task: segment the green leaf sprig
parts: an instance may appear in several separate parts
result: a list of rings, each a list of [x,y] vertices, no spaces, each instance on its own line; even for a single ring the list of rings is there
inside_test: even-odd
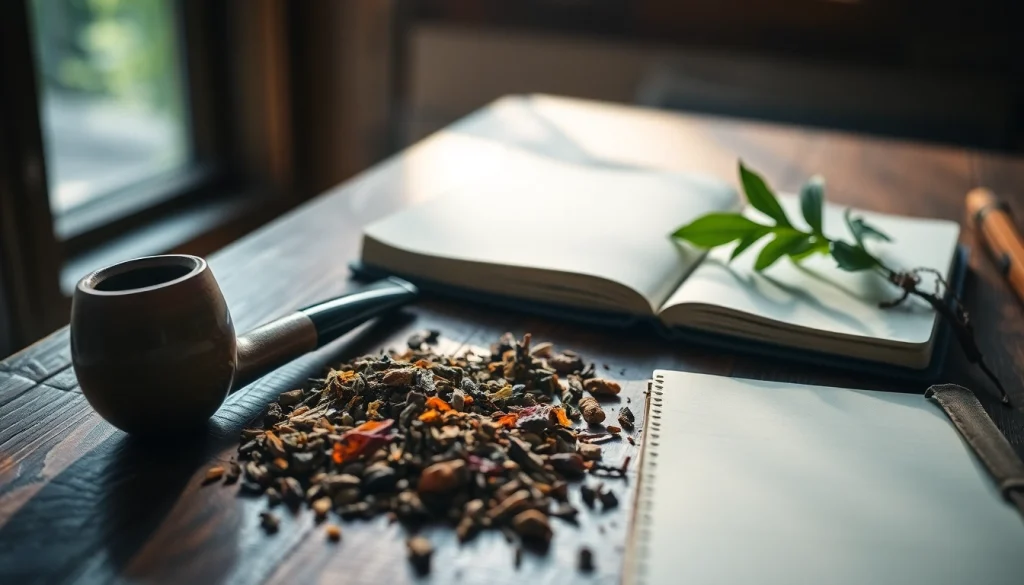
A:
[[[750,206],[764,214],[773,223],[759,223],[738,212],[719,212],[707,214],[677,229],[671,236],[706,249],[737,243],[730,256],[730,262],[763,238],[771,238],[761,249],[754,263],[755,271],[763,271],[785,256],[797,263],[815,254],[829,254],[840,269],[847,271],[874,271],[884,277],[902,293],[901,297],[879,304],[884,308],[896,307],[912,295],[924,300],[951,325],[968,361],[977,364],[998,389],[1003,403],[1009,405],[1010,401],[999,379],[987,365],[977,344],[969,317],[961,302],[949,288],[939,272],[931,268],[917,268],[910,270],[895,270],[867,250],[865,242],[872,239],[892,242],[890,237],[860,217],[854,217],[848,208],[844,213],[845,224],[853,238],[852,242],[827,237],[823,232],[824,179],[819,176],[812,177],[800,190],[800,211],[810,231],[803,230],[793,225],[777,197],[760,175],[739,162],[739,172],[742,186]],[[934,275],[943,286],[934,292],[921,290],[920,286],[924,272]]]
[[[759,174],[745,166],[741,161],[739,165],[740,179],[749,204],[766,216],[773,223],[765,224],[749,219],[740,212],[721,212],[707,214],[676,230],[672,236],[703,248],[713,248],[737,242],[730,256],[730,262],[764,237],[772,237],[761,249],[754,263],[754,270],[763,271],[785,256],[796,262],[816,254],[830,254],[841,269],[849,271],[876,270],[882,267],[881,261],[866,249],[865,241],[872,239],[892,241],[884,232],[868,224],[862,217],[852,217],[849,208],[843,216],[853,237],[853,243],[828,238],[823,232],[823,215],[825,182],[821,176],[812,177],[800,190],[800,210],[810,231],[805,231],[793,225],[775,194]]]

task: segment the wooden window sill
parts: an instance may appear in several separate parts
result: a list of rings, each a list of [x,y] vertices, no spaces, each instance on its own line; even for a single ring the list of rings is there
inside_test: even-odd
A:
[[[209,200],[197,201],[139,225],[90,249],[71,255],[64,263],[60,272],[60,288],[65,296],[70,297],[79,279],[95,269],[135,257],[171,253],[209,254],[268,221],[285,210],[287,206],[285,198],[273,197],[250,190],[243,190]]]

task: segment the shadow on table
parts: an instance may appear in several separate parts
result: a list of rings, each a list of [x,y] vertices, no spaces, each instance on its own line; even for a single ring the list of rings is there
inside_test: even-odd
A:
[[[324,348],[292,362],[232,396],[207,424],[206,432],[183,432],[153,440],[137,439],[118,432],[81,457],[53,479],[20,508],[0,530],[0,541],[12,545],[0,555],[0,583],[48,583],[71,580],[104,582],[113,581],[162,525],[201,467],[212,458],[234,445],[243,426],[260,414],[266,404],[284,390],[301,386],[322,373],[326,365],[384,343],[394,332],[415,317],[403,312],[371,322]],[[217,542],[220,551],[236,549],[231,542]]]

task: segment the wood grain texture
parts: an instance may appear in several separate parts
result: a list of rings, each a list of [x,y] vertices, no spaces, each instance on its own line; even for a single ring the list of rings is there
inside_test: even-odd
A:
[[[358,354],[401,345],[410,332],[425,327],[442,329],[447,348],[488,344],[506,330],[581,351],[603,373],[624,383],[622,398],[640,416],[645,382],[656,367],[804,383],[906,390],[887,381],[661,340],[645,330],[612,330],[568,324],[513,311],[497,311],[429,297],[405,312],[369,325],[279,370],[228,398],[203,433],[168,436],[162,443],[138,443],[98,418],[77,388],[64,329],[0,364],[0,583],[140,582],[155,583],[401,583],[415,581],[405,560],[404,531],[383,521],[343,523],[343,542],[328,544],[310,514],[284,515],[279,533],[267,537],[257,524],[265,502],[236,496],[234,487],[200,486],[206,468],[234,456],[238,434],[276,394],[302,385],[329,365]],[[495,167],[510,147],[579,162],[704,171],[733,179],[738,156],[760,170],[780,189],[795,190],[807,176],[819,171],[828,177],[830,199],[880,210],[960,220],[966,189],[982,182],[1022,210],[1024,195],[1013,191],[1024,177],[1021,161],[960,150],[707,117],[691,117],[539,96],[501,99],[484,112],[426,140],[217,253],[209,260],[240,332],[351,287],[346,263],[358,257],[361,226],[398,208],[428,198]],[[486,535],[460,548],[449,531],[435,528],[428,533],[437,548],[432,583],[615,582],[619,580],[635,483],[630,480],[607,480],[623,504],[617,511],[584,515],[578,528],[557,521],[555,542],[546,557],[527,553],[518,571],[513,566],[513,550],[500,535]],[[1006,410],[985,397],[986,384],[953,348],[945,368],[945,378],[978,389],[997,423],[1018,449],[1024,451],[1024,314],[982,251],[975,249],[965,296],[983,347],[1019,406]],[[583,543],[595,549],[598,571],[588,578],[575,570],[576,554]],[[606,460],[617,463],[638,450],[624,441],[606,448]],[[973,246],[973,233],[965,229],[962,241]]]
[[[0,371],[5,371],[27,378],[36,382],[43,382],[71,368],[71,357],[69,336],[68,329],[64,327],[47,336],[0,362]]]

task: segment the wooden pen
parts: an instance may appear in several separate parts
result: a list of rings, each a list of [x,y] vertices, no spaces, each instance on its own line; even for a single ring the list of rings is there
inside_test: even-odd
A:
[[[968,223],[974,225],[979,237],[989,250],[999,271],[1008,281],[1019,298],[1024,302],[1024,243],[1005,202],[1001,201],[988,189],[979,187],[972,190],[966,196],[966,206]]]

